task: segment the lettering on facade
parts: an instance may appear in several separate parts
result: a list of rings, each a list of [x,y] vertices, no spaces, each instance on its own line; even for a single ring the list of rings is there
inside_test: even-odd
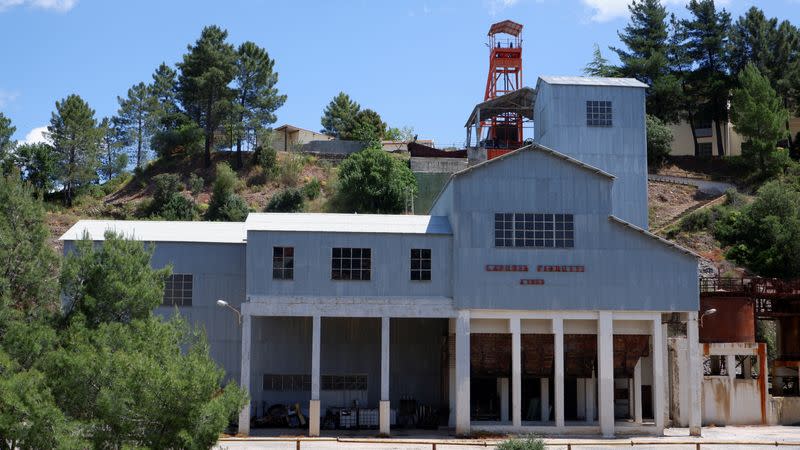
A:
[[[527,265],[496,265],[490,264],[485,266],[485,270],[488,272],[528,272],[529,270]]]
[[[556,272],[577,273],[581,273],[585,271],[585,266],[581,265],[537,265],[536,272]]]
[[[544,279],[521,279],[520,281],[520,285],[544,285]]]

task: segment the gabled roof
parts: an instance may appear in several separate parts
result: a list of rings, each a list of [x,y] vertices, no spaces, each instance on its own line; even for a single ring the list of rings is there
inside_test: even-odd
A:
[[[515,36],[519,36],[523,28],[523,25],[510,20],[503,20],[503,21],[492,24],[489,31],[487,35],[491,36],[491,35],[499,33],[504,33]]]
[[[566,85],[606,86],[621,87],[626,87],[647,88],[648,85],[633,78],[599,77],[569,76],[540,76],[538,82],[543,81],[549,84]]]
[[[537,151],[547,155],[553,157],[563,160],[578,167],[609,179],[613,180],[615,176],[598,168],[584,163],[576,159],[537,143],[534,143],[491,159],[484,161],[452,174],[434,199],[429,210],[432,210],[442,194],[456,177],[460,176],[475,170],[478,170],[486,166],[508,158],[512,158],[526,151]]]
[[[434,234],[451,235],[452,231],[448,218],[444,216],[408,215],[305,213],[250,213],[245,223],[246,231],[292,231],[315,232],[366,233],[412,234]]]
[[[534,120],[534,107],[536,94],[536,90],[530,87],[523,87],[514,91],[477,104],[473,109],[464,127],[469,127],[478,121],[478,111],[480,111],[480,120],[484,120],[508,112],[515,112],[528,119]]]
[[[650,232],[617,217],[613,215],[609,215],[609,221],[611,222],[644,235],[672,248],[687,254],[696,258],[700,258],[700,256],[693,252],[673,242],[658,236]]]
[[[240,244],[245,242],[246,235],[243,222],[158,221],[116,220],[80,220],[75,224],[59,238],[63,241],[74,241],[82,239],[86,232],[90,240],[102,241],[106,231],[111,231],[121,234],[125,237],[147,242],[186,242],[209,243],[229,243]]]

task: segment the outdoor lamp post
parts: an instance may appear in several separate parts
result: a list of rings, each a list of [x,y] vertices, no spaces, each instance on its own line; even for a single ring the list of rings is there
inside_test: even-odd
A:
[[[230,306],[228,302],[222,299],[217,299],[216,304],[220,307],[227,308],[231,310],[235,313],[236,313],[238,320],[238,324],[241,325],[242,321],[242,317],[240,311],[235,308],[231,306]]]
[[[700,327],[704,326],[703,325],[703,319],[705,316],[709,316],[713,315],[717,313],[717,309],[716,308],[712,308],[705,311],[704,311],[700,317]]]

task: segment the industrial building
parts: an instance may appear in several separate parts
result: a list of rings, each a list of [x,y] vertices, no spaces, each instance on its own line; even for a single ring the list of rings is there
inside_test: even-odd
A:
[[[239,418],[239,432],[248,435],[252,426],[268,423],[275,406],[292,412],[314,437],[327,428],[375,428],[387,435],[396,427],[449,428],[459,436],[478,431],[603,434],[661,434],[668,416],[667,327],[669,322],[684,322],[688,331],[689,371],[699,376],[697,256],[647,231],[647,204],[644,84],[635,80],[575,77],[539,77],[535,88],[522,87],[521,72],[513,72],[522,25],[502,22],[490,29],[491,57],[512,59],[492,66],[486,101],[476,107],[466,129],[475,133],[477,143],[467,149],[470,165],[452,174],[426,215],[310,214],[251,213],[244,223],[80,221],[62,236],[67,253],[82,236],[100,242],[108,230],[155,245],[153,267],[173,266],[160,313],[168,315],[177,307],[181,314],[205,328],[213,357],[248,391],[252,399]],[[693,433],[700,433],[700,404],[694,401],[686,413]],[[526,143],[521,130],[527,120],[537,123],[535,138]],[[490,80],[510,76],[516,84],[506,92]],[[692,398],[698,398],[699,381],[686,383]],[[495,37],[499,33],[511,34],[507,41]]]

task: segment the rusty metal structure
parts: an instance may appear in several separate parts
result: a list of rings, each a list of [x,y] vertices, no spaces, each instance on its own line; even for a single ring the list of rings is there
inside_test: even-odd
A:
[[[521,32],[524,25],[508,20],[492,24],[488,32],[489,62],[489,69],[485,89],[484,102],[518,90],[522,87],[522,45]],[[481,123],[481,127],[488,127],[488,132],[485,143],[488,159],[496,157],[523,146],[523,116],[514,110],[489,117]]]

